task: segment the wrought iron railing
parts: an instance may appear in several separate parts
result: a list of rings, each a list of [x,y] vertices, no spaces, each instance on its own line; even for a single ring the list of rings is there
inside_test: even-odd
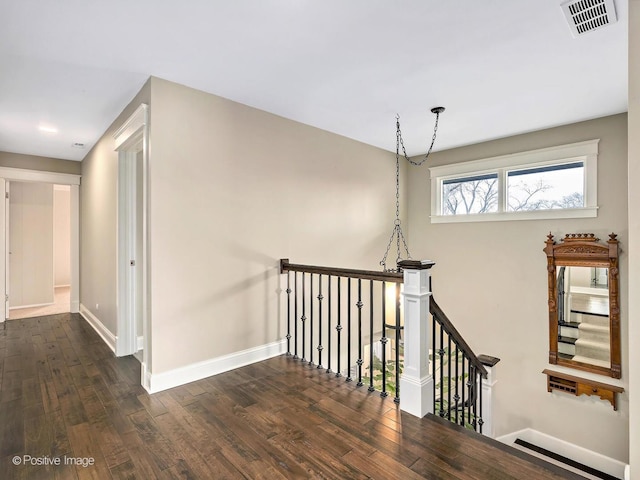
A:
[[[481,432],[484,421],[482,417],[482,378],[487,376],[486,369],[436,302],[432,296],[430,300],[430,312],[432,316],[432,343],[430,357],[434,379],[434,413],[453,422]]]
[[[403,314],[400,303],[403,272],[385,272],[291,264],[286,258],[280,261],[280,273],[286,274],[287,354],[300,361],[351,382],[355,380],[357,386],[368,386],[369,391],[379,391],[381,396],[393,395],[396,402],[400,401],[400,378],[403,368]],[[434,413],[466,427],[482,432],[482,377],[487,375],[486,369],[432,297],[429,308],[432,318],[431,345],[425,348],[425,355],[429,355],[434,382]]]
[[[400,285],[403,280],[402,273],[359,270],[292,264],[283,258],[280,272],[287,275],[287,353],[295,358],[340,377],[344,377],[347,382],[356,381],[357,386],[368,384],[368,391],[378,390],[383,397],[393,393],[395,401],[399,401],[399,378],[401,371],[401,314],[399,302]]]

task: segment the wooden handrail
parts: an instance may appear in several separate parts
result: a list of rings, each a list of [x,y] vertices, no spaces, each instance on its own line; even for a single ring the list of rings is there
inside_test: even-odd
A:
[[[285,273],[289,271],[328,275],[360,279],[399,283],[403,283],[403,274],[400,272],[388,272],[352,269],[295,264],[291,264],[288,259],[280,259],[280,273]]]
[[[448,333],[451,338],[462,350],[464,354],[468,357],[469,361],[485,379],[487,377],[488,373],[482,363],[474,353],[472,350],[434,299],[432,294],[430,298],[430,312],[433,316],[441,325],[444,330]]]

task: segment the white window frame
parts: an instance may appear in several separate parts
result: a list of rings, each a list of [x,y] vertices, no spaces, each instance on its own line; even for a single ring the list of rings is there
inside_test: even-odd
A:
[[[494,157],[454,164],[434,167],[430,167],[431,189],[431,223],[452,223],[492,221],[581,218],[590,218],[597,217],[598,206],[597,201],[597,163],[599,138],[587,141]],[[526,168],[533,168],[575,162],[584,162],[584,192],[585,206],[581,208],[522,211],[508,211],[506,192],[508,171]],[[498,173],[498,212],[450,215],[442,215],[442,196],[443,182],[447,180],[492,173]]]

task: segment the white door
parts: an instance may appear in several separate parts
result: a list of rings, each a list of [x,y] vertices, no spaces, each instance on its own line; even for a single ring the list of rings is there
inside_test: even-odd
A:
[[[11,309],[46,306],[54,304],[54,194],[53,184],[36,182],[16,182],[10,181],[11,193],[9,199],[9,241],[10,261],[7,267],[10,273],[8,289],[10,290],[9,303]]]
[[[118,332],[116,346],[116,356],[130,355],[137,352],[137,318],[136,320],[138,297],[136,275],[138,267],[135,255],[136,235],[135,227],[136,223],[135,192],[135,164],[136,154],[135,150],[120,150],[118,164],[118,283]]]

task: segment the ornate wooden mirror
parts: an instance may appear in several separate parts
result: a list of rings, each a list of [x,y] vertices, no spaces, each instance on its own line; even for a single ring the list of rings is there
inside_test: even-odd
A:
[[[545,252],[547,256],[549,323],[549,363],[561,365],[617,378],[621,377],[620,328],[620,319],[618,282],[618,242],[614,233],[604,245],[592,234],[568,234],[557,245],[551,232],[547,238]]]

